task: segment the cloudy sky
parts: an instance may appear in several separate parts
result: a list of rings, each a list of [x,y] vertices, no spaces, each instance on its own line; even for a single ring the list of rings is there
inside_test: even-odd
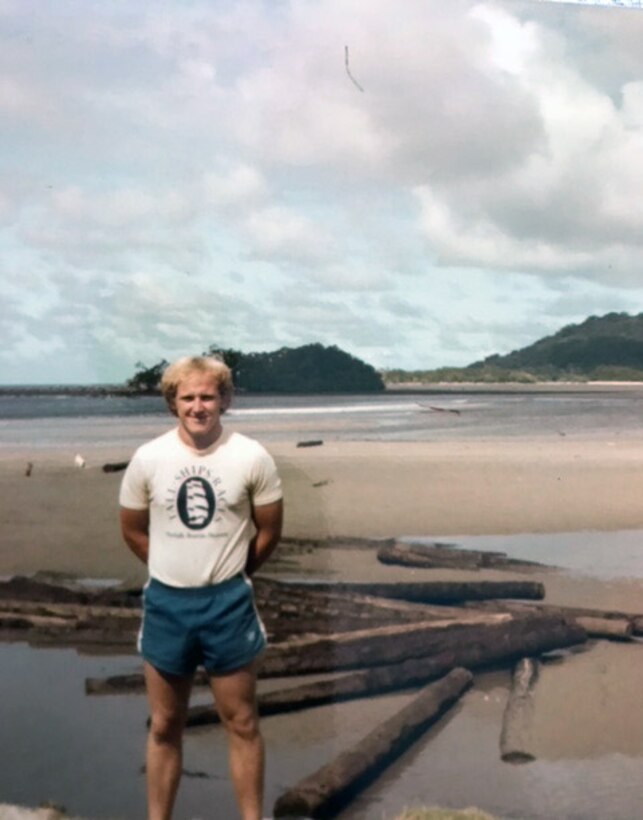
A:
[[[643,310],[643,11],[518,0],[368,0],[172,0],[0,0],[0,383],[119,382],[131,375],[135,365],[203,350],[213,343],[252,351],[317,342],[335,344],[379,367],[423,368],[468,363],[493,352],[507,352],[591,314]]]

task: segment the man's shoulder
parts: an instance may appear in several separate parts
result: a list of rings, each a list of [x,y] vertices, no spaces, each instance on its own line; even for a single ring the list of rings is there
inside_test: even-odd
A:
[[[173,428],[139,446],[135,452],[134,457],[145,460],[159,456],[165,455],[170,451],[176,449],[178,439],[175,428]]]
[[[257,440],[236,431],[232,431],[227,436],[223,445],[233,451],[244,452],[250,455],[267,453],[266,448]]]

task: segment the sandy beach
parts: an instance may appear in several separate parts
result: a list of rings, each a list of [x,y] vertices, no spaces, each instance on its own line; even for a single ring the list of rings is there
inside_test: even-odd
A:
[[[559,437],[500,441],[436,442],[329,442],[320,447],[297,448],[294,442],[269,443],[283,478],[286,503],[285,536],[322,539],[331,536],[390,537],[562,532],[643,528],[643,436],[624,439],[571,438]],[[74,468],[74,452],[15,452],[0,461],[0,514],[4,523],[0,553],[0,574],[53,570],[88,576],[126,578],[141,574],[120,540],[117,523],[117,496],[122,473],[103,473],[102,464],[128,459],[130,452],[121,448],[96,448],[83,451],[87,463],[85,469]],[[31,476],[25,476],[26,463],[33,462]]]
[[[284,482],[287,510],[285,535],[297,538],[486,535],[643,529],[643,437],[541,437],[530,439],[442,443],[327,442],[321,447],[296,448],[294,441],[269,443]],[[0,460],[0,512],[4,524],[0,549],[0,576],[48,571],[137,582],[146,574],[122,544],[117,525],[117,493],[122,473],[103,473],[101,465],[129,457],[122,448],[90,448],[83,453],[88,464],[81,470],[73,465],[73,452],[14,452]],[[558,765],[569,759],[589,761],[620,754],[640,765],[643,749],[640,690],[643,679],[643,654],[638,643],[626,647],[598,642],[576,659],[545,669],[539,694],[533,748],[539,760]],[[446,744],[473,744],[483,757],[485,740],[475,715],[500,720],[508,689],[509,673],[502,673],[500,688],[483,674],[448,728],[429,743],[412,765],[406,786],[385,779],[375,797],[364,797],[352,817],[373,817],[373,799],[384,817],[406,804],[404,789],[422,791],[423,776],[413,774],[418,765],[440,766],[433,756]],[[396,569],[380,565],[371,551],[325,549],[310,552],[288,568],[296,574],[312,573],[342,580],[391,580],[423,576],[497,578],[497,569],[466,572]],[[623,579],[606,582],[583,576],[536,570],[529,577],[544,580],[549,602],[643,612],[643,579]],[[473,803],[493,811],[493,794],[486,800],[485,783],[477,778],[481,756],[462,764],[476,792],[463,791],[460,806]],[[313,735],[323,720],[339,730],[347,710],[340,705],[331,713],[315,710],[306,717]],[[443,776],[444,795],[437,789],[435,802],[449,801],[448,794],[459,793],[462,767]],[[511,767],[504,766],[505,789],[528,789],[527,781],[508,780]],[[628,816],[628,804],[614,818]],[[33,462],[31,475],[25,476],[26,463]]]

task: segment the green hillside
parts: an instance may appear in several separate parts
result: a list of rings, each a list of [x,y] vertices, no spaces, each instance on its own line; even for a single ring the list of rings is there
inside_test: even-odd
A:
[[[626,313],[610,313],[602,317],[592,316],[581,323],[567,325],[554,334],[543,338],[530,345],[505,355],[493,354],[466,367],[419,371],[388,371],[383,375],[388,384],[404,382],[527,382],[566,380],[643,381],[643,313],[633,316]]]
[[[514,371],[525,371],[542,377],[561,378],[566,376],[605,379],[641,378],[643,374],[643,314],[632,316],[626,313],[610,313],[602,317],[592,316],[579,324],[567,325],[553,335],[545,337],[530,345],[503,356],[495,354],[469,366],[466,370],[473,371],[490,367]]]

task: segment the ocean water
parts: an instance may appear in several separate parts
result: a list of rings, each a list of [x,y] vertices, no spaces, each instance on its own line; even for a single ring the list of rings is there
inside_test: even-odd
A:
[[[512,558],[538,562],[576,576],[582,576],[608,582],[623,580],[643,580],[643,530],[621,530],[602,532],[594,531],[551,533],[524,533],[505,535],[437,535],[426,539],[413,536],[403,539],[418,543],[430,543],[436,540],[456,544],[462,548],[493,552],[502,551]],[[643,600],[641,600],[641,613],[643,609]]]
[[[267,441],[319,437],[330,440],[441,441],[556,435],[566,436],[607,434],[614,437],[643,432],[643,388],[628,387],[596,390],[473,392],[392,393],[349,396],[237,396],[227,416],[228,425]],[[134,445],[167,428],[170,421],[162,399],[154,397],[33,396],[0,394],[0,452],[27,446],[31,448],[62,448],[86,445],[108,446]]]

